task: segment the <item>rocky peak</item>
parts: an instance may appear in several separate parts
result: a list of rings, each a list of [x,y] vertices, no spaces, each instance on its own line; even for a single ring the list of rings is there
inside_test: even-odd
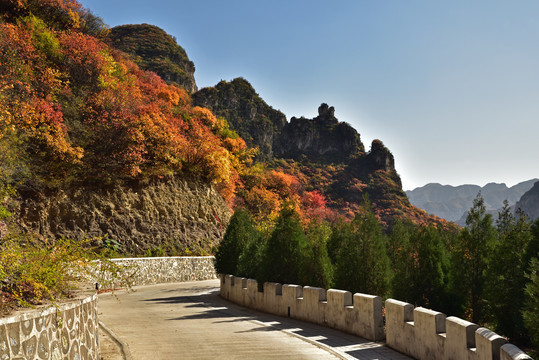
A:
[[[529,216],[531,220],[539,219],[539,181],[537,181],[531,189],[522,195],[522,196],[515,206],[515,209],[520,209]]]
[[[314,118],[313,120],[321,122],[328,124],[338,124],[338,119],[334,116],[335,110],[333,106],[329,107],[326,103],[322,103],[318,109],[318,117]]]
[[[138,24],[136,25],[123,25],[114,27],[110,30],[109,39],[112,46],[128,54],[133,61],[142,69],[152,71],[156,73],[164,80],[169,83],[174,83],[182,87],[189,92],[193,92],[197,91],[197,87],[194,76],[195,68],[194,64],[188,57],[186,52],[181,46],[177,44],[176,39],[157,26],[146,24]]]
[[[334,115],[335,109],[324,103],[318,109],[319,115],[313,119],[299,118],[292,117],[289,123],[286,124],[282,130],[281,135],[275,142],[274,149],[275,154],[279,157],[297,159],[305,157],[311,161],[332,162],[345,162],[349,159],[361,155],[364,151],[364,147],[361,142],[359,133],[351,126],[347,123],[339,121]]]
[[[385,147],[382,141],[376,139],[372,141],[370,152],[367,155],[367,157],[370,161],[376,170],[383,170],[388,172],[395,170],[394,158],[392,154],[387,147]]]
[[[258,160],[270,160],[273,156],[273,145],[286,123],[286,116],[281,112],[272,108],[258,95],[250,83],[242,78],[237,78],[229,82],[223,80],[213,87],[204,88],[192,95],[194,105],[208,108],[217,115],[223,117],[228,121],[230,128],[238,133],[246,142],[249,147],[259,147]]]

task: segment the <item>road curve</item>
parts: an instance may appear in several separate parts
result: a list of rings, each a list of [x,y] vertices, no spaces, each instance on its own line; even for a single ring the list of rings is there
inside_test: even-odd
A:
[[[136,287],[134,292],[119,291],[114,294],[100,294],[98,303],[99,319],[122,341],[127,344],[134,360],[213,359],[410,359],[380,344],[323,327],[294,320],[256,312],[236,305],[222,299],[218,295],[219,280],[214,280]]]

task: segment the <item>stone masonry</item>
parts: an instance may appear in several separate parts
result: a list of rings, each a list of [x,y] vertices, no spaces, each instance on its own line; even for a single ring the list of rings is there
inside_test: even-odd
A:
[[[98,323],[97,314],[97,295],[94,294],[83,299],[57,306],[51,306],[43,309],[0,319],[0,359],[20,359],[59,360],[67,359],[74,360],[99,360],[100,358],[97,334]]]

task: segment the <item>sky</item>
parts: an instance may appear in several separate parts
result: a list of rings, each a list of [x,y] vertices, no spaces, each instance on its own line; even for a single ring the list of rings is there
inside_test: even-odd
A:
[[[82,4],[110,26],[147,23],[159,26],[176,38],[196,67],[195,78],[199,88],[216,85],[219,81],[243,77],[251,83],[257,92],[270,106],[283,112],[288,117],[315,117],[320,103],[326,103],[335,107],[336,118],[351,124],[359,133],[368,150],[373,139],[380,139],[392,151],[405,191],[433,182],[450,185],[504,183],[510,186],[539,176],[539,0],[454,0],[450,1],[412,0],[335,0],[331,1],[313,0],[81,0]]]

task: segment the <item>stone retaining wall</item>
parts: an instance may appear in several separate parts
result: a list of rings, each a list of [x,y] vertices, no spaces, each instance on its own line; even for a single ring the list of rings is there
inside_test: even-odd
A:
[[[290,285],[285,285],[274,283],[264,283],[263,292],[258,291],[258,284],[256,280],[241,278],[230,275],[221,275],[220,296],[243,306],[278,315],[285,316],[334,328],[375,341],[386,339],[387,345],[398,351],[418,359],[469,360],[507,360],[512,359],[525,360],[531,358],[502,337],[487,329],[455,317],[446,317],[445,314],[391,299],[385,300],[385,328],[382,301],[381,297],[364,294],[353,294],[347,291]]]
[[[125,258],[111,259],[112,263],[125,267],[126,274],[131,275],[130,281],[132,286],[147,285],[165,283],[206,280],[217,278],[214,267],[214,256],[199,256],[197,257],[159,257],[137,258]]]
[[[97,295],[93,294],[82,300],[72,302],[55,307],[51,307],[0,319],[0,359],[26,359],[53,360],[68,359],[73,360],[100,359],[99,347],[97,333],[98,326],[97,311]]]

